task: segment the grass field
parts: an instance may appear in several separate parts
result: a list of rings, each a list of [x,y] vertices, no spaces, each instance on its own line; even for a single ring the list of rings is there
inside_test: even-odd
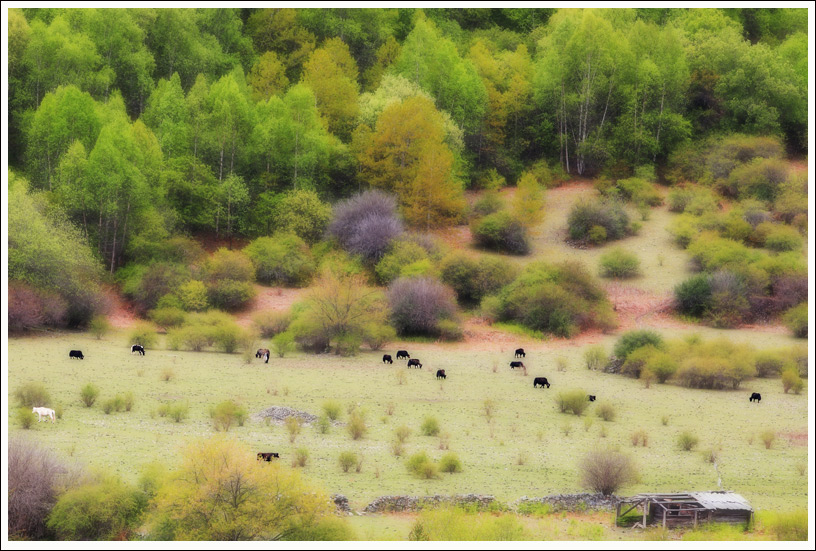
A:
[[[181,352],[152,349],[144,357],[131,356],[124,335],[116,334],[101,340],[79,333],[50,337],[9,339],[9,399],[13,404],[13,390],[27,381],[41,381],[65,412],[57,424],[35,424],[32,436],[63,454],[134,481],[142,464],[158,459],[173,465],[184,442],[214,433],[208,409],[227,397],[240,401],[252,414],[272,405],[288,406],[319,415],[324,400],[335,399],[345,407],[354,404],[366,412],[368,435],[354,442],[342,426],[334,426],[326,436],[308,425],[293,444],[283,426],[250,421],[229,433],[256,451],[278,451],[287,463],[302,446],[311,454],[303,473],[328,491],[345,494],[358,509],[379,495],[485,493],[509,502],[520,497],[579,491],[577,462],[587,451],[601,447],[619,447],[636,458],[642,479],[623,493],[717,489],[717,474],[699,451],[679,452],[674,441],[680,431],[691,430],[701,439],[699,449],[720,449],[719,471],[724,488],[742,493],[756,508],[782,510],[807,507],[807,488],[796,466],[807,460],[807,395],[783,394],[779,380],[753,380],[740,391],[689,390],[673,385],[654,385],[646,390],[638,380],[589,371],[580,366],[581,347],[548,348],[546,341],[527,351],[528,377],[508,369],[513,349],[463,349],[462,345],[404,344],[424,365],[423,370],[407,370],[403,361],[387,367],[380,363],[381,353],[365,352],[354,358],[299,354],[246,365],[238,354]],[[464,465],[463,472],[420,481],[406,471],[405,460],[390,453],[395,428],[404,424],[414,430],[406,445],[406,456],[421,450],[438,459],[440,438],[419,435],[419,426],[428,415],[435,416]],[[553,399],[560,390],[580,388],[614,405],[619,416],[612,422],[602,422],[590,409],[581,417],[558,413]],[[179,424],[152,414],[161,402],[176,400],[189,402],[190,417]],[[135,395],[134,411],[104,415],[99,402],[127,390]],[[337,456],[348,449],[364,456],[362,472],[342,473]],[[768,333],[759,342],[749,333],[732,332],[735,339],[752,341],[760,347],[792,344],[790,338]],[[80,403],[79,389],[89,381],[102,389],[98,403],[89,410]],[[632,448],[628,437],[639,428],[649,433],[649,447]],[[770,428],[779,435],[772,449],[765,449],[757,434]],[[536,375],[547,375],[553,387],[535,390],[531,382]],[[483,412],[486,398],[497,404],[490,423]],[[83,349],[85,360],[69,360],[68,349]],[[750,390],[763,393],[762,404],[748,403]],[[554,366],[559,355],[567,360],[568,371],[558,372]],[[170,367],[176,376],[168,382],[159,379],[162,369]],[[447,369],[448,380],[439,382],[433,377],[436,369]],[[397,372],[405,372],[405,384],[399,384]],[[11,433],[23,431],[12,420]],[[393,415],[386,414],[388,404],[393,404]]]

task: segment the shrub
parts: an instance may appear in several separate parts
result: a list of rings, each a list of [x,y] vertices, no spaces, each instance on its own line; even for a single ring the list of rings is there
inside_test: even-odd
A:
[[[131,344],[139,344],[147,348],[151,348],[155,345],[157,338],[155,326],[149,323],[144,323],[140,322],[133,325],[129,334],[129,340]]]
[[[216,431],[222,431],[227,432],[235,422],[241,427],[247,418],[247,410],[232,400],[225,400],[216,405],[210,412],[210,416],[213,421],[213,425]]]
[[[755,359],[756,376],[762,378],[779,376],[786,367],[790,365],[789,360],[786,359],[784,350],[765,350],[757,353]]]
[[[98,339],[100,339],[110,332],[112,326],[105,315],[97,315],[91,319],[88,325],[88,331]]]
[[[19,281],[9,281],[8,306],[8,324],[10,331],[21,331],[40,326],[59,326],[65,323],[67,316],[68,303],[57,294],[41,289],[36,289]]]
[[[584,355],[584,361],[588,370],[599,370],[603,368],[609,360],[609,358],[603,346],[599,345],[595,345],[585,350]]]
[[[397,205],[395,197],[380,191],[370,190],[357,195],[336,204],[328,231],[340,244],[348,252],[361,255],[365,260],[374,263],[381,259],[391,242],[403,233],[403,225],[397,215]]]
[[[391,325],[385,324],[369,324],[364,328],[363,341],[368,345],[371,350],[380,350],[387,344],[393,341],[396,337],[396,331]]]
[[[590,236],[593,227],[601,227],[605,233],[603,240],[615,240],[624,237],[631,229],[628,215],[620,204],[612,201],[604,202],[592,202],[580,201],[573,206],[568,217],[568,228],[569,236],[572,240],[581,241],[591,240],[596,243],[601,243],[599,230],[595,230],[596,235]]]
[[[678,363],[674,356],[665,352],[657,351],[649,356],[644,367],[655,376],[659,383],[663,384],[674,376],[679,367]]]
[[[492,190],[488,190],[474,203],[473,208],[474,214],[483,217],[497,212],[502,210],[506,207],[504,202],[498,193]]]
[[[795,229],[789,226],[774,224],[769,224],[771,226],[765,234],[764,246],[769,249],[777,252],[796,251],[802,249],[803,239],[800,233]]]
[[[613,405],[607,402],[602,402],[597,405],[595,411],[597,416],[605,421],[609,422],[614,420],[616,415],[616,411]]]
[[[532,172],[528,171],[523,173],[519,178],[516,184],[516,191],[513,198],[512,209],[514,214],[525,226],[530,227],[539,224],[543,218],[544,198],[541,187],[536,177]]]
[[[45,407],[51,405],[51,397],[43,384],[36,382],[29,382],[16,389],[14,393],[15,398],[20,406],[28,408],[37,407]]]
[[[229,311],[236,311],[246,306],[255,296],[256,292],[254,288],[250,282],[225,279],[213,282],[209,284],[207,289],[208,295],[208,301],[213,307]]]
[[[331,426],[331,422],[326,415],[321,415],[316,422],[316,429],[322,434],[327,434]]]
[[[588,406],[589,402],[588,401],[587,394],[582,390],[577,389],[573,390],[559,392],[555,400],[560,412],[565,413],[569,412],[575,415],[580,416]]]
[[[786,394],[792,390],[796,395],[800,394],[804,387],[804,382],[800,376],[796,367],[791,367],[782,372],[781,382],[782,380],[783,389]]]
[[[440,339],[447,341],[461,341],[464,337],[464,332],[460,324],[453,320],[442,320],[438,323],[437,328]]]
[[[180,423],[188,418],[189,410],[189,406],[187,402],[175,402],[168,407],[167,412],[167,416],[175,422]]]
[[[636,330],[630,331],[621,336],[616,343],[614,350],[614,355],[621,359],[626,359],[628,355],[639,348],[650,345],[661,350],[664,346],[663,338],[657,333],[649,330]]]
[[[279,358],[283,358],[287,354],[294,350],[295,346],[295,337],[291,332],[287,331],[279,334],[272,338],[272,348]]]
[[[347,429],[352,439],[357,440],[363,437],[368,430],[363,414],[359,411],[355,410],[351,414],[347,425]]]
[[[783,319],[788,328],[792,331],[793,335],[798,338],[807,338],[808,334],[808,303],[806,302],[792,308],[786,312]]]
[[[762,527],[769,532],[774,535],[777,540],[782,541],[806,541],[808,538],[808,521],[809,517],[806,510],[798,510],[800,511],[782,512],[775,512],[763,511],[758,515],[758,519]]]
[[[16,409],[15,416],[16,420],[20,427],[26,430],[30,429],[33,425],[37,417],[30,408],[26,407],[21,407]]]
[[[506,211],[500,211],[475,221],[471,226],[471,232],[477,245],[484,248],[517,255],[527,255],[530,251],[530,244],[525,225]]]
[[[677,442],[679,449],[683,451],[690,451],[697,446],[699,442],[699,438],[695,435],[689,431],[683,431],[678,435]]]
[[[326,400],[322,405],[322,409],[325,414],[330,420],[334,421],[338,420],[340,416],[342,411],[342,407],[340,403],[334,400]]]
[[[580,464],[581,478],[583,486],[603,495],[612,495],[621,487],[635,481],[637,477],[636,469],[630,457],[622,453],[611,450],[592,451],[585,455]]]
[[[426,250],[417,243],[407,240],[395,240],[390,246],[388,251],[379,261],[375,267],[375,271],[378,281],[382,284],[387,285],[401,276],[406,276],[406,268],[416,263],[428,260],[428,255]]]
[[[290,442],[294,442],[302,430],[302,421],[297,416],[291,415],[286,417],[284,423],[286,428],[289,435]]]
[[[708,274],[698,274],[679,284],[675,288],[675,296],[677,304],[677,308],[680,313],[699,318],[707,314],[712,304],[712,290]]]
[[[614,278],[631,278],[640,275],[640,262],[636,255],[620,248],[616,248],[602,255],[600,259],[600,272],[603,277]]]
[[[412,430],[408,427],[403,425],[395,429],[395,435],[398,442],[401,443],[405,443],[412,433]]]
[[[760,438],[765,446],[766,449],[770,449],[776,439],[776,435],[775,431],[771,430],[765,430],[760,434]]]
[[[636,204],[641,205],[645,205],[653,207],[661,205],[663,201],[661,194],[652,183],[643,178],[637,177],[617,180],[616,187],[622,196]]]
[[[340,454],[339,459],[339,463],[344,473],[346,473],[354,466],[358,463],[358,456],[356,453],[349,451],[345,451]]]
[[[302,447],[295,450],[295,456],[292,463],[292,467],[305,467],[307,463],[309,455],[308,449]]]
[[[592,225],[587,234],[588,241],[596,245],[599,245],[605,242],[608,238],[606,229],[602,226],[598,225]]]
[[[8,480],[8,499],[7,506],[8,538],[17,540],[26,539],[36,540],[46,536],[46,519],[56,500],[61,478],[67,471],[54,453],[34,442],[19,436],[11,436],[8,442],[7,470]],[[33,415],[30,410],[25,410],[29,415]]]
[[[453,318],[457,311],[454,293],[450,288],[432,278],[425,277],[421,278],[400,278],[390,285],[387,294],[390,310],[391,322],[399,335],[439,335],[439,321]]]
[[[486,296],[496,292],[513,280],[517,273],[517,268],[501,258],[481,257],[477,260],[462,252],[457,251],[448,255],[442,260],[440,268],[440,279],[454,290],[460,303],[467,304],[477,304]]]
[[[437,436],[440,431],[439,421],[433,416],[426,416],[421,425],[420,429],[421,433],[425,436]]]
[[[320,200],[319,196],[313,190],[300,189],[288,191],[280,195],[274,210],[275,227],[284,232],[294,234],[308,243],[315,243],[322,237],[332,216],[332,210],[329,204]]]
[[[109,478],[89,482],[68,490],[59,497],[48,518],[47,527],[54,532],[58,539],[67,540],[103,540],[126,539],[132,530],[136,528],[142,511],[146,505],[145,500],[140,498],[138,490],[116,479]]]
[[[194,280],[190,280],[178,287],[177,293],[183,309],[196,312],[208,309],[207,289],[205,285],[202,281]]]
[[[230,354],[236,351],[244,336],[244,332],[238,324],[231,320],[217,324],[213,327],[210,334],[215,346],[224,352]]]
[[[787,162],[783,159],[765,159],[759,158],[734,169],[730,174],[725,189],[728,193],[742,198],[747,197],[753,197],[765,201],[773,201],[777,195],[781,185],[788,179],[789,169]]]
[[[149,314],[150,319],[158,326],[165,329],[165,330],[181,326],[186,319],[186,315],[185,311],[179,308],[169,307],[159,308],[150,311]]]
[[[287,330],[291,322],[292,318],[291,312],[281,312],[270,310],[265,310],[255,315],[253,319],[253,325],[258,331],[262,338],[270,338]]]
[[[272,237],[260,237],[251,242],[244,250],[252,262],[255,270],[255,277],[258,282],[268,285],[302,286],[308,283],[315,269],[315,265],[308,247],[302,239],[293,234],[277,234]]]
[[[717,210],[717,200],[713,193],[710,189],[694,186],[682,188],[676,188],[671,191],[668,196],[669,211],[680,213],[687,212],[698,216],[708,212],[712,212]]]
[[[499,321],[515,321],[533,330],[546,332],[563,337],[571,337],[580,330],[597,327],[607,331],[615,326],[612,310],[603,290],[581,265],[568,263],[553,265],[542,262],[536,262],[528,265],[516,279],[499,292],[495,309]]]
[[[462,471],[462,466],[461,462],[456,454],[452,452],[448,452],[442,456],[439,462],[439,470],[443,472],[450,473],[457,473]]]
[[[646,447],[648,443],[648,435],[646,431],[642,429],[640,429],[634,432],[633,432],[630,438],[632,445],[636,447],[640,444],[644,447]]]
[[[420,452],[412,455],[406,462],[407,469],[417,477],[428,479],[436,478],[438,474],[438,467],[428,456],[425,452]]]
[[[99,394],[99,389],[93,383],[89,383],[82,387],[80,392],[80,396],[83,403],[86,407],[91,407],[95,402]]]

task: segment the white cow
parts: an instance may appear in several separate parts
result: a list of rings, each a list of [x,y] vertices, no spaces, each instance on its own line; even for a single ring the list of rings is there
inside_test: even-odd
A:
[[[42,417],[50,418],[52,423],[55,422],[55,410],[49,408],[43,407],[32,407],[32,413],[36,413],[38,416],[38,422],[42,421]]]

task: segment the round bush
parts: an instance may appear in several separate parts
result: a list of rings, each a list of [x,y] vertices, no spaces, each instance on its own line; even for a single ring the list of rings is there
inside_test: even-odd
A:
[[[561,413],[572,413],[575,415],[579,416],[585,411],[589,404],[588,398],[586,392],[577,388],[576,390],[565,391],[559,392],[556,398],[556,403]]]
[[[698,274],[679,284],[675,288],[675,296],[677,303],[677,308],[680,313],[698,318],[704,316],[711,307],[712,293],[709,277],[707,274]]]
[[[806,302],[792,308],[785,313],[784,318],[784,322],[797,338],[807,338],[808,334],[808,303]]]
[[[315,243],[321,238],[332,216],[332,210],[330,205],[322,201],[313,190],[291,190],[281,195],[274,211],[274,218],[277,226],[281,231],[293,233],[308,243]]]
[[[640,262],[636,255],[621,248],[616,248],[602,255],[600,259],[601,276],[611,278],[629,278],[636,277],[640,272]]]
[[[307,284],[314,272],[315,266],[308,247],[301,238],[293,234],[277,234],[272,237],[260,237],[249,244],[244,250],[254,265],[256,281],[268,285],[301,286]]]
[[[471,228],[471,232],[477,245],[489,249],[512,254],[521,255],[530,254],[530,245],[525,226],[518,220],[506,211],[500,211],[489,215],[475,222]]]
[[[375,266],[375,271],[378,281],[382,284],[387,285],[399,277],[408,275],[409,274],[403,273],[408,266],[428,259],[427,251],[417,243],[411,241],[397,240],[392,243],[388,251]]]
[[[424,419],[422,424],[420,428],[421,433],[426,436],[437,436],[440,431],[439,421],[433,416],[429,416]]]
[[[600,450],[589,452],[582,460],[580,466],[581,477],[583,485],[594,492],[612,496],[620,487],[635,481],[637,474],[634,464],[629,456],[613,450]]]
[[[14,395],[19,405],[26,408],[39,407],[48,407],[51,403],[51,399],[50,395],[42,383],[35,382],[31,382],[23,385],[15,390]]]
[[[638,348],[651,345],[658,349],[662,349],[664,346],[663,338],[656,332],[647,330],[638,330],[628,332],[621,336],[615,345],[614,352],[615,356],[621,359],[626,359],[628,355]]]
[[[601,227],[606,233],[606,239],[613,240],[623,238],[630,230],[630,221],[622,205],[614,201],[602,202],[595,201],[591,202],[580,201],[573,206],[568,217],[568,230],[570,238],[577,241],[591,240],[590,231],[595,227]]]
[[[789,226],[775,224],[771,224],[771,226],[765,235],[765,239],[764,243],[765,247],[771,250],[780,252],[800,250],[802,247],[803,239],[800,233],[795,229]]]
[[[208,309],[207,289],[205,285],[202,281],[194,280],[190,280],[179,287],[177,291],[177,295],[184,309],[188,311],[202,311]]]
[[[245,281],[252,281],[254,272],[254,268],[251,260],[246,254],[240,251],[233,251],[223,248],[219,248],[208,261],[205,268],[207,276],[210,281],[226,280]]]
[[[467,304],[478,304],[484,296],[494,293],[512,281],[517,273],[517,269],[504,259],[484,256],[477,260],[465,253],[457,251],[450,254],[442,260],[440,268],[440,279],[454,290],[460,303]]]
[[[228,279],[222,279],[208,285],[208,302],[213,306],[217,308],[229,311],[233,311],[238,310],[246,306],[255,296],[256,292],[252,284],[246,281],[239,281]]]
[[[439,462],[439,468],[442,472],[451,473],[457,473],[462,471],[462,466],[461,462],[456,454],[452,452],[448,452],[442,456]]]
[[[48,518],[48,528],[54,532],[59,540],[110,540],[126,537],[135,528],[146,502],[140,498],[136,489],[114,479],[109,479],[85,484],[71,489],[61,495]]]
[[[399,335],[439,335],[439,321],[453,318],[457,311],[453,290],[434,279],[427,277],[420,278],[401,278],[392,283],[387,292],[387,296],[390,308],[390,320]]]
[[[347,252],[360,255],[369,262],[376,262],[385,254],[391,242],[403,233],[403,225],[397,214],[397,204],[394,196],[377,190],[370,190],[352,197],[335,205],[332,221],[329,226],[329,232]]]

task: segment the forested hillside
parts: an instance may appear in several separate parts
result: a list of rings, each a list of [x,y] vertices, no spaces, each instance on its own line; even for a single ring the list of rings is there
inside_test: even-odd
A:
[[[181,236],[250,239],[287,231],[309,245],[319,240],[331,217],[330,205],[370,187],[395,194],[401,220],[419,231],[467,221],[465,191],[517,184],[535,201],[536,188],[578,176],[617,180],[643,173],[666,179],[666,169],[679,152],[688,157],[689,145],[731,133],[778,136],[789,155],[805,152],[807,134],[807,12],[803,9],[595,9],[151,9],[25,9],[9,9],[9,155],[16,195],[32,194],[45,223],[76,227],[75,247],[87,247],[102,272],[114,273],[131,263],[190,260],[196,248]],[[93,308],[74,306],[66,284],[40,281],[33,270],[12,262],[10,277],[44,292],[58,292],[69,303],[72,323],[85,322]],[[497,239],[487,235],[482,242],[488,249]],[[523,174],[536,180],[524,189]]]

